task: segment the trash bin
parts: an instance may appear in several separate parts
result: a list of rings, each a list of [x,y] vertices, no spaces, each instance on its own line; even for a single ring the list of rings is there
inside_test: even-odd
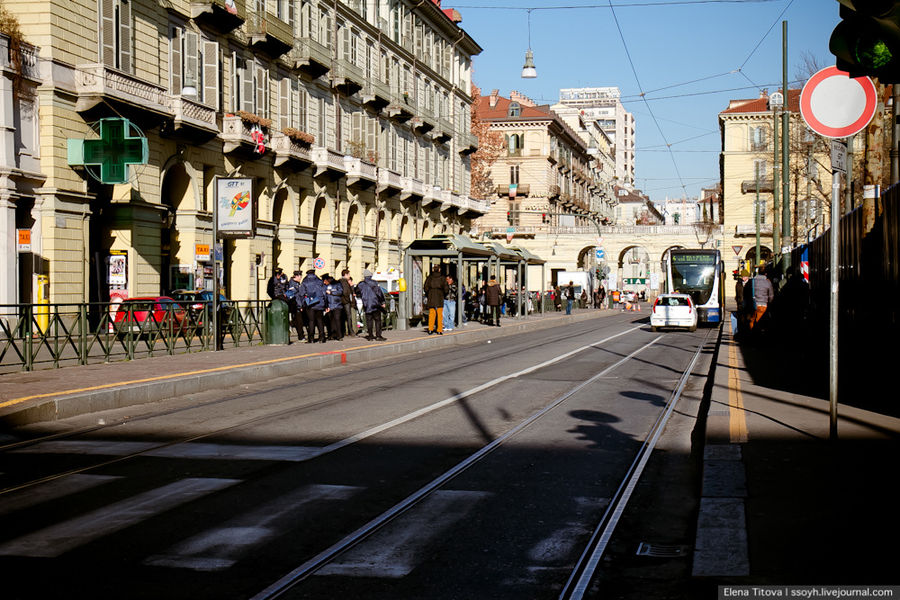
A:
[[[290,313],[287,303],[278,299],[274,299],[270,304],[267,310],[266,315],[265,345],[285,345],[289,344],[290,340],[289,326],[290,322]]]

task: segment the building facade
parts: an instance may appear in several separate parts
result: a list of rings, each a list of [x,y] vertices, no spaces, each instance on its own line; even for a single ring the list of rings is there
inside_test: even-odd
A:
[[[560,90],[559,104],[568,107],[578,109],[585,118],[596,121],[607,134],[614,145],[615,173],[617,186],[632,187],[635,182],[635,122],[633,114],[626,110],[620,99],[621,95],[618,87],[595,87],[593,88],[572,88]],[[553,105],[553,109],[558,110],[558,105]]]
[[[319,267],[319,273],[400,267],[402,248],[418,236],[469,231],[471,220],[487,211],[485,203],[469,198],[469,155],[478,145],[470,130],[471,58],[482,50],[459,26],[458,12],[442,9],[439,2],[332,0],[175,0],[163,3],[140,0],[77,0],[61,4],[10,0],[5,5],[19,19],[26,39],[39,46],[43,67],[37,97],[42,183],[31,200],[16,201],[15,213],[32,216],[35,262],[48,278],[51,302],[81,302],[166,293],[178,287],[213,287],[212,257],[216,255],[212,218],[218,182],[234,178],[251,187],[244,207],[252,212],[251,236],[225,238],[221,245],[221,280],[229,297],[240,299],[264,298],[266,281],[276,266],[288,271]],[[126,138],[145,139],[145,160],[125,168],[126,178],[111,183],[102,166],[76,151],[101,138],[104,119],[125,119]],[[112,264],[124,265],[126,272],[111,275]]]
[[[774,203],[776,193],[781,196],[782,155],[780,94],[770,96],[764,89],[758,98],[732,100],[727,108],[719,114],[719,124],[722,138],[721,173],[723,240],[723,257],[729,270],[737,268],[743,260],[756,264],[757,215],[760,243],[760,258],[767,261],[774,253],[773,230],[781,221],[782,203],[776,215]],[[816,232],[821,233],[829,221],[831,180],[828,146],[825,141],[809,132],[800,116],[799,107],[800,89],[789,89],[787,107],[790,112],[788,148],[790,186],[788,198],[793,241],[803,243]],[[777,113],[778,117],[778,145],[774,127]]]

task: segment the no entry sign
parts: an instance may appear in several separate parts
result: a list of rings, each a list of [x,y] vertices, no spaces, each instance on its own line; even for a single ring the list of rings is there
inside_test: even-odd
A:
[[[850,78],[849,74],[832,66],[819,71],[811,77],[802,89],[800,100],[801,115],[809,128],[820,135],[830,138],[845,138],[856,134],[866,127],[874,115],[877,104],[877,97],[874,84],[869,77]]]

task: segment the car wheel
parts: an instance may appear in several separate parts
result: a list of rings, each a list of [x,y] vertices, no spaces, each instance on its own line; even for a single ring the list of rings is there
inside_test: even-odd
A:
[[[697,325],[695,324],[691,326],[690,325],[689,330],[691,332],[695,332],[697,329]]]
[[[651,331],[654,332],[654,333],[659,331],[659,328],[656,326],[651,326]]]

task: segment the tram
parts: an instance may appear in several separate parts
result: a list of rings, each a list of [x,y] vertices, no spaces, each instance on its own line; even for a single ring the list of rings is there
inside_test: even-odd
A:
[[[684,293],[690,295],[698,311],[698,322],[712,324],[721,322],[724,311],[724,264],[718,249],[670,249],[667,254],[666,263],[667,275],[666,292],[671,293]]]

